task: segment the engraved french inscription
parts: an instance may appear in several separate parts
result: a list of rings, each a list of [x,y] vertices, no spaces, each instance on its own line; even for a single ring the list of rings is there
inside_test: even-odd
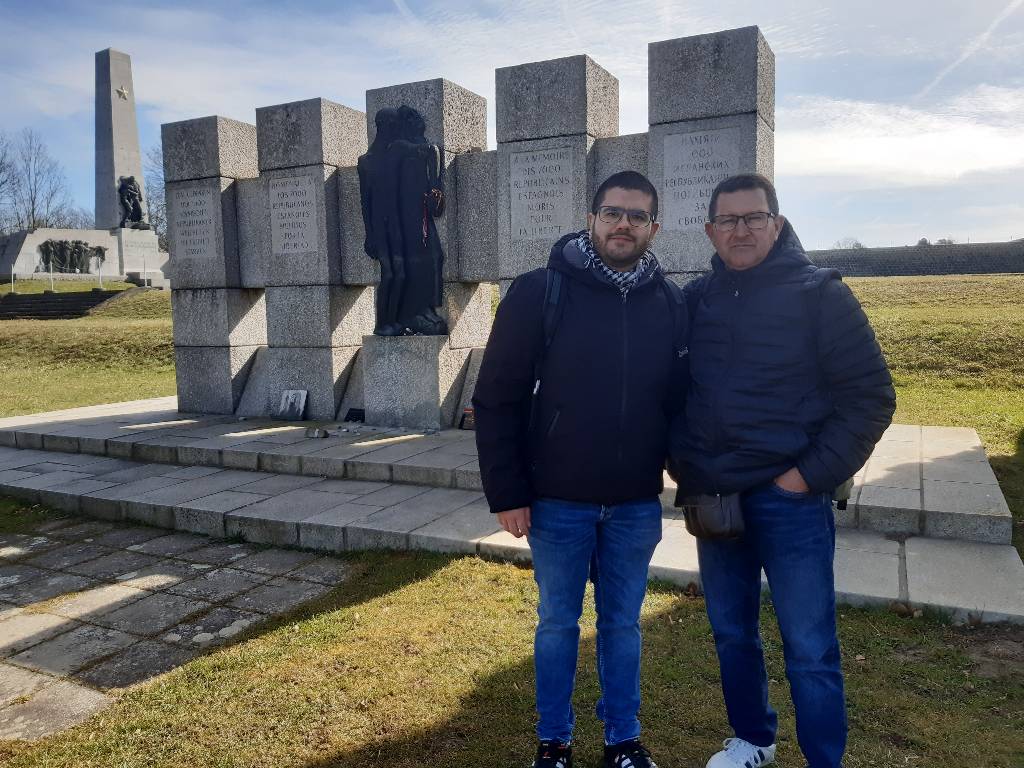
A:
[[[214,219],[217,201],[217,192],[211,188],[186,188],[172,190],[169,208],[171,228],[174,234],[174,256],[178,258],[214,258],[217,254],[215,243],[216,231]]]
[[[550,239],[572,231],[574,222],[573,201],[573,164],[572,151],[566,147],[511,153],[510,162],[511,238],[517,240]]]
[[[269,183],[269,200],[271,223],[272,252],[275,257],[318,250],[319,244],[318,218],[316,214],[315,179],[309,176],[273,178]]]
[[[662,196],[662,225],[667,231],[701,232],[707,219],[708,207],[713,190],[720,181],[738,172],[739,140],[737,129],[722,129],[665,135],[664,140],[664,186]]]

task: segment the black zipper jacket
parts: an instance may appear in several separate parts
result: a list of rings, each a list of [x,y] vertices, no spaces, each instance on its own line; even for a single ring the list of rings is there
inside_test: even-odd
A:
[[[673,337],[685,339],[686,306],[673,307],[664,287],[657,283],[666,279],[658,266],[651,267],[625,296],[594,269],[585,267],[585,256],[567,235],[554,245],[547,267],[563,274],[564,307],[541,371],[541,384],[532,431],[529,425],[535,366],[544,344],[543,311],[546,276],[544,268],[521,275],[512,284],[498,308],[473,397],[478,452],[484,490],[493,513],[530,505],[537,498],[544,497],[609,505],[658,495],[661,490],[671,416],[683,407],[685,391],[685,349],[676,351]]]

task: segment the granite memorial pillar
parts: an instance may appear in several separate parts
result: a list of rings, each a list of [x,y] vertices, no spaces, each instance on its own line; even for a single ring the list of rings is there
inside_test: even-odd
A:
[[[242,285],[265,287],[268,347],[260,351],[237,411],[238,415],[269,416],[278,411],[285,390],[306,390],[306,419],[334,420],[364,334],[373,330],[373,288],[365,284],[344,286],[338,184],[339,168],[352,168],[366,147],[365,116],[360,111],[320,98],[256,109],[259,179],[240,186],[239,205]]]
[[[593,147],[596,140],[618,135],[619,95],[617,79],[584,54],[570,57],[496,69],[497,200],[499,277],[504,281],[546,264],[552,244],[562,235],[585,227],[594,175]]]
[[[243,288],[240,281],[235,190],[238,180],[257,176],[256,128],[249,124],[215,116],[162,125],[162,138],[170,252],[169,268],[172,285],[173,331],[179,411],[229,414],[235,411],[257,350],[268,342],[263,291]]]
[[[759,172],[772,179],[774,164],[774,55],[758,28],[750,27],[653,43],[649,45],[649,123],[648,176],[659,191],[661,228],[658,235],[656,252],[663,267],[670,273],[696,273],[708,269],[712,250],[703,231],[711,193],[719,181],[736,173]]]

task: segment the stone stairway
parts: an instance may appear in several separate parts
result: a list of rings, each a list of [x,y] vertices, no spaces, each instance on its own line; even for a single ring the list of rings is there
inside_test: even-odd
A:
[[[331,552],[372,548],[421,548],[511,559],[530,559],[526,542],[500,531],[482,496],[472,433],[452,430],[429,434],[348,424],[290,423],[178,414],[173,397],[0,420],[0,493],[107,520],[130,521],[214,536],[233,536],[251,542]],[[1009,541],[1011,518],[998,486],[988,483],[990,470],[974,431],[930,431],[938,428],[902,426],[893,428],[862,472],[850,511],[838,515],[836,570],[838,600],[848,604],[888,604],[896,601],[947,612],[959,619],[1024,622],[1024,565]],[[652,562],[652,576],[680,584],[701,583],[695,545],[674,509],[666,505],[663,539]],[[307,437],[310,426],[329,437]]]
[[[72,319],[85,316],[94,308],[121,292],[120,290],[94,290],[63,293],[22,294],[7,294],[0,298],[0,320],[11,319]]]

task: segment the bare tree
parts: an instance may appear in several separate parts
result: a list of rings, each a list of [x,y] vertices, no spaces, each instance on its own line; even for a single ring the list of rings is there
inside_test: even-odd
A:
[[[11,199],[11,223],[18,229],[33,229],[50,226],[61,218],[71,206],[69,198],[66,176],[62,167],[51,155],[40,135],[29,127],[22,131],[19,141],[13,150],[13,181]]]
[[[831,248],[838,250],[855,249],[864,249],[865,247],[858,239],[847,237],[836,241]]]
[[[5,134],[0,133],[0,232],[7,232],[11,222],[11,206],[15,175],[13,157],[13,151],[10,140]]]
[[[144,175],[150,224],[157,235],[160,251],[168,251],[166,202],[165,195],[162,148],[159,143],[148,148],[145,154],[144,167]]]
[[[69,206],[53,216],[47,226],[58,228],[77,229],[94,229],[95,217],[93,211],[81,206]]]

